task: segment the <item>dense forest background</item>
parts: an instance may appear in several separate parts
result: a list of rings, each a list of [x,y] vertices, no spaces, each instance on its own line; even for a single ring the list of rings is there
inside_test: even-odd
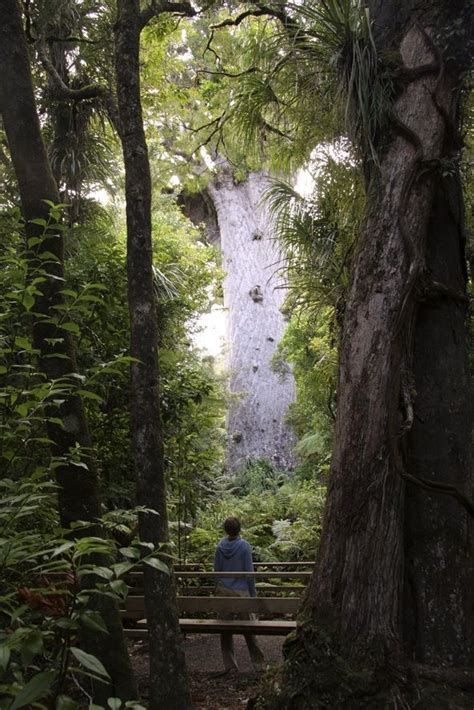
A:
[[[472,372],[472,104],[473,13],[469,3],[323,1],[306,3],[209,3],[202,8],[184,2],[4,0],[0,12],[0,449],[2,464],[0,519],[2,707],[140,707],[120,624],[118,604],[128,592],[123,577],[138,564],[145,563],[145,595],[150,626],[150,707],[190,707],[169,567],[173,561],[211,562],[225,516],[238,515],[258,561],[318,559],[318,569],[305,601],[300,632],[288,644],[283,675],[266,680],[257,707],[472,707],[473,678],[471,394]],[[231,371],[195,345],[202,316],[222,301],[225,266],[207,228],[186,216],[193,199],[206,200],[227,181],[242,186],[258,171],[266,177],[262,203],[281,257],[272,267],[288,288],[281,308],[287,325],[271,361],[275,376],[292,370],[297,392],[285,419],[295,438],[296,467],[258,456],[228,468],[226,413],[235,403],[227,389]],[[443,585],[432,582],[445,569]]]

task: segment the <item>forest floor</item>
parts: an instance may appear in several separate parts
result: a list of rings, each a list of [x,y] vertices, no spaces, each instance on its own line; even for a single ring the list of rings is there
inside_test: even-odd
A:
[[[249,699],[256,694],[260,676],[253,671],[247,650],[244,638],[240,636],[234,636],[235,654],[240,671],[224,674],[220,646],[219,635],[201,635],[188,635],[184,642],[193,706],[197,710],[235,710],[245,708]],[[148,695],[148,652],[147,643],[141,641],[134,644],[130,651],[141,694],[145,700]],[[282,662],[282,651],[283,637],[266,636],[257,638],[269,666]]]

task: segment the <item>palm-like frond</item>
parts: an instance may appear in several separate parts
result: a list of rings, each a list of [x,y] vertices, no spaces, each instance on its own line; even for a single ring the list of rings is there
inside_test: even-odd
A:
[[[304,199],[289,183],[281,180],[273,180],[266,196],[273,222],[275,235],[282,246],[285,256],[285,264],[284,269],[288,272],[290,285],[296,293],[304,293],[304,299],[313,287],[315,299],[321,290],[328,291],[333,285],[332,275],[336,267],[335,258],[335,248],[337,241],[337,226],[324,215],[316,201]]]
[[[174,300],[179,297],[181,291],[186,280],[186,276],[177,264],[167,264],[167,274],[157,266],[153,264],[153,279],[155,294],[159,301],[169,300],[168,301]]]
[[[319,309],[321,305],[334,307],[347,284],[351,255],[364,213],[364,192],[361,171],[348,150],[347,141],[328,146],[313,156],[314,184],[312,195],[308,198],[303,197],[291,184],[280,179],[273,179],[264,198],[271,214],[275,237],[280,243],[284,257],[284,267],[290,289],[288,308]]]
[[[304,40],[299,45],[300,51],[311,52],[333,69],[335,85],[339,94],[345,98],[345,111],[346,125],[349,135],[358,141],[365,156],[378,162],[375,145],[378,129],[385,118],[393,96],[393,85],[377,51],[372,32],[372,24],[368,9],[361,0],[320,0],[292,6],[296,15],[302,19],[307,27]]]
[[[303,3],[291,2],[286,5],[293,19],[293,29],[278,30],[268,35],[262,31],[259,44],[252,38],[247,45],[243,44],[243,53],[249,66],[259,68],[243,78],[232,102],[232,124],[247,146],[254,148],[265,142],[267,149],[272,134],[278,136],[276,140],[280,154],[299,152],[306,159],[305,146],[313,148],[319,140],[331,140],[345,131],[360,149],[365,160],[370,159],[377,164],[377,140],[380,128],[389,112],[394,92],[390,71],[377,51],[372,31],[372,22],[363,0],[309,0]],[[288,146],[281,139],[282,135],[287,139]]]

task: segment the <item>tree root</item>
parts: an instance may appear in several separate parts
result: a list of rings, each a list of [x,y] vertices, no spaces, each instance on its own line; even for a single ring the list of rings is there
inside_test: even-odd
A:
[[[308,621],[299,627],[286,641],[284,647],[285,662],[279,669],[269,672],[263,679],[258,696],[250,700],[247,707],[256,710],[379,710],[384,709],[403,710],[472,710],[472,692],[474,688],[474,673],[473,669],[437,668],[387,658],[381,644],[376,643],[363,655],[360,649],[357,658],[347,657],[329,635]]]

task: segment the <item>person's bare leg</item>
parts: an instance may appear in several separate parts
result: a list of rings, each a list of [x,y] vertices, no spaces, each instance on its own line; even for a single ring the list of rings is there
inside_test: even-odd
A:
[[[231,633],[223,633],[220,637],[221,650],[225,669],[226,671],[237,670],[238,672],[238,666],[234,655],[233,636]]]
[[[264,655],[254,635],[250,634],[246,634],[245,639],[251,660],[253,666],[256,671],[262,671],[265,666],[265,660]]]

